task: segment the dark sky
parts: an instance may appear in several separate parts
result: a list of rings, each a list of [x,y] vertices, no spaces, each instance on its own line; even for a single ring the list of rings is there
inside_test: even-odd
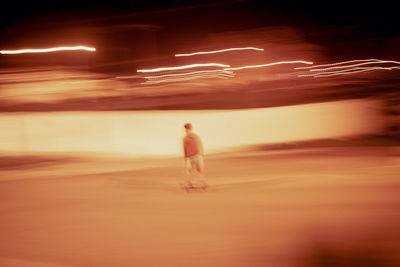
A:
[[[0,45],[2,49],[26,46],[41,46],[58,45],[50,40],[60,40],[65,36],[64,42],[69,40],[63,30],[79,29],[83,27],[110,27],[125,25],[143,25],[160,27],[157,41],[164,44],[159,48],[161,54],[174,52],[175,44],[197,40],[203,35],[217,32],[234,31],[281,25],[295,27],[304,33],[304,38],[308,38],[310,42],[332,48],[332,54],[354,53],[348,50],[349,46],[342,48],[340,43],[351,39],[363,41],[372,40],[374,43],[366,44],[367,54],[371,52],[370,49],[380,49],[378,44],[383,39],[400,37],[398,17],[394,1],[381,3],[376,1],[283,1],[217,1],[213,0],[203,1],[87,1],[50,1],[46,3],[33,1],[26,3],[12,1],[2,4],[0,20]],[[128,40],[123,40],[110,34],[101,36],[95,40],[85,39],[85,33],[71,35],[71,40],[79,40],[101,47],[101,39],[107,40],[108,45],[128,43]]]
[[[255,20],[261,13],[265,23],[274,23],[267,17],[271,16],[281,22],[296,23],[301,23],[313,25],[317,24],[338,26],[349,25],[364,25],[384,35],[399,35],[398,29],[397,10],[395,1],[286,1],[217,1],[213,0],[203,1],[122,1],[118,0],[110,1],[90,1],[86,0],[80,1],[73,0],[69,1],[29,1],[25,2],[13,1],[3,2],[1,12],[1,28],[39,17],[53,14],[60,15],[59,19],[75,19],[79,17],[93,18],[104,15],[131,14],[145,12],[168,12],[168,10],[196,8],[205,10],[213,5],[220,6],[221,16],[224,16],[223,9],[235,9],[241,12],[252,12]]]

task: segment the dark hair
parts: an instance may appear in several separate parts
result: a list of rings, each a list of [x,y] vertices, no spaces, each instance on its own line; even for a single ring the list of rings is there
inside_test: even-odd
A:
[[[185,129],[191,130],[192,128],[192,127],[191,123],[186,123],[184,126]]]

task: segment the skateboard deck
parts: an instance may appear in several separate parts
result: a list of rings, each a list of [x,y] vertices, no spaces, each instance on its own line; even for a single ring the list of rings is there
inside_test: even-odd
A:
[[[182,185],[181,183],[181,187],[185,192],[194,191],[207,191],[208,185],[204,183],[183,183]]]

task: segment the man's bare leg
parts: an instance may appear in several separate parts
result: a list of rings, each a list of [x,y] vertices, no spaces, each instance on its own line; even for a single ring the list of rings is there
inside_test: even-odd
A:
[[[198,176],[201,182],[204,186],[207,186],[207,183],[204,171],[204,163],[203,156],[199,155],[197,158],[197,164],[196,168]]]
[[[191,185],[193,184],[193,176],[194,170],[192,160],[190,158],[186,158],[185,161],[186,178],[186,184]]]

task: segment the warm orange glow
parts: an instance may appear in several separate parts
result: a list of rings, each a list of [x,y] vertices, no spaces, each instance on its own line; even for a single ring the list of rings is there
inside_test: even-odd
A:
[[[20,49],[20,54],[0,54],[0,267],[144,267],[149,266],[230,267],[389,267],[400,266],[400,90],[400,39],[393,24],[396,10],[386,3],[355,5],[303,5],[288,7],[284,1],[162,1],[163,5],[131,1],[67,7],[52,1],[50,7],[35,5],[28,12],[1,6],[13,20],[4,19],[0,50]],[[24,48],[41,48],[47,52],[21,52]],[[95,46],[98,50],[79,50],[78,45]],[[24,8],[23,2],[15,1],[15,7]],[[60,46],[71,46],[66,52]]]
[[[295,64],[299,63],[304,64],[313,64],[313,62],[303,61],[279,61],[281,62],[267,63],[269,64],[254,65],[238,67],[231,67],[223,69],[226,70],[238,70],[252,68],[259,68],[271,66],[275,65],[286,64]]]
[[[110,80],[107,75],[97,73],[93,73],[83,70],[76,70],[65,68],[59,68],[52,66],[48,68],[39,68],[35,69],[31,68],[26,69],[22,69],[13,73],[0,74],[0,79],[1,89],[0,98],[5,99],[10,102],[15,103],[24,103],[28,102],[45,103],[83,97],[94,97],[105,94],[108,87],[119,88],[119,82]],[[115,93],[109,93],[115,95]]]
[[[4,126],[0,132],[0,151],[19,151],[23,152],[36,151],[85,151],[114,153],[128,153],[140,155],[181,155],[181,137],[183,133],[182,126],[188,121],[192,123],[202,139],[207,153],[214,151],[223,151],[232,147],[256,144],[274,143],[325,138],[331,138],[372,133],[378,133],[385,127],[385,121],[379,111],[379,102],[363,100],[342,101],[271,108],[236,110],[167,111],[77,112],[63,112],[13,113],[5,113],[0,116],[0,123]]]
[[[92,47],[82,46],[62,46],[64,47],[59,47],[40,49],[30,49],[10,50],[1,50],[0,53],[3,54],[13,54],[32,53],[45,53],[49,52],[66,51],[70,51],[81,50],[93,52],[97,50],[96,49]]]
[[[227,52],[232,51],[252,50],[260,51],[264,51],[265,50],[261,48],[249,47],[244,47],[240,48],[231,48],[218,50],[210,51],[206,51],[196,52],[184,54],[175,54],[176,57],[192,56],[197,55],[211,54]]]
[[[204,67],[214,67],[212,66],[219,67],[223,67],[228,68],[231,66],[229,65],[222,64],[216,63],[205,63],[203,64],[193,64],[181,66],[171,67],[164,67],[152,69],[145,69],[137,70],[137,72],[145,73],[156,72],[166,71],[173,70],[178,70],[191,68]]]

